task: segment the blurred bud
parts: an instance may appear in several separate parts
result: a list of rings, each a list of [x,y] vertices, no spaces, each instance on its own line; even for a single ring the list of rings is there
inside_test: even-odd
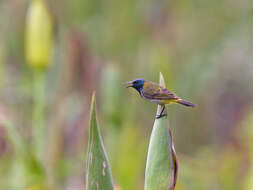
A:
[[[50,63],[51,58],[52,54],[52,47],[53,43],[52,38],[53,38],[52,27],[52,21],[51,19],[45,3],[44,0],[32,0],[28,9],[26,21],[26,37],[25,42],[26,58],[29,64],[34,67],[47,67]]]
[[[121,91],[122,87],[120,73],[118,69],[116,64],[112,63],[106,65],[102,72],[102,76],[101,85],[102,89],[103,105],[103,113],[105,113],[106,120],[113,123],[117,123],[119,122],[122,109],[122,105],[120,104],[121,96]]]

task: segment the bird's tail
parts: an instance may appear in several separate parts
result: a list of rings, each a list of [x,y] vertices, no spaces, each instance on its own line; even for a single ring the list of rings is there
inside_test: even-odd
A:
[[[191,107],[195,107],[196,105],[188,101],[182,99],[178,99],[176,102],[185,106]]]

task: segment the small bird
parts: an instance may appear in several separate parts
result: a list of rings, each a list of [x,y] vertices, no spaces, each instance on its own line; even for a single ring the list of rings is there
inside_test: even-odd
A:
[[[161,113],[155,117],[157,118],[157,119],[162,117],[167,115],[165,114],[163,114],[164,108],[165,110],[165,105],[174,103],[178,103],[189,107],[195,107],[195,104],[192,103],[182,99],[176,96],[176,94],[161,86],[153,82],[142,79],[138,79],[131,81],[125,83],[127,84],[131,84],[125,88],[131,87],[135,88],[139,93],[141,97],[145,99],[160,105],[163,107]]]

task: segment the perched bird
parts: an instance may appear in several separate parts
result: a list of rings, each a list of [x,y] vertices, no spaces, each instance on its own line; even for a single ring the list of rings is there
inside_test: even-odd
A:
[[[153,82],[142,79],[138,79],[131,81],[125,83],[130,85],[126,87],[132,87],[136,89],[139,93],[141,97],[155,103],[160,105],[163,107],[161,113],[155,117],[157,118],[157,119],[162,117],[166,115],[167,114],[163,114],[164,108],[165,110],[165,105],[174,103],[178,103],[189,107],[195,107],[195,104],[192,103],[182,99],[176,96],[176,94],[161,86]]]

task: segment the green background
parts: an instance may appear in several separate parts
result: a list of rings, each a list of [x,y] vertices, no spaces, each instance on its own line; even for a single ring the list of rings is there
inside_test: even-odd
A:
[[[0,190],[35,190],[48,188],[74,190],[83,189],[85,181],[85,155],[87,151],[89,112],[92,93],[95,89],[97,96],[97,115],[115,184],[118,190],[143,189],[146,158],[150,136],[156,111],[156,105],[141,99],[138,93],[132,89],[125,89],[123,82],[138,78],[159,82],[159,71],[163,73],[167,87],[179,96],[196,104],[196,108],[192,109],[179,105],[170,105],[168,109],[169,122],[173,132],[175,148],[177,152],[179,165],[179,173],[176,190],[222,190],[253,189],[253,52],[253,0],[212,0],[182,0],[176,1],[154,0],[71,0],[62,0],[48,1],[48,8],[53,24],[54,49],[51,64],[44,72],[44,80],[36,80],[39,86],[45,87],[45,91],[33,91],[35,70],[28,65],[25,56],[25,44],[26,16],[30,1],[22,0],[0,0],[0,158]],[[43,110],[39,113],[38,123],[32,119],[34,115],[34,104]],[[35,137],[36,124],[43,127],[44,133]],[[45,145],[34,149],[33,144],[38,141]]]

